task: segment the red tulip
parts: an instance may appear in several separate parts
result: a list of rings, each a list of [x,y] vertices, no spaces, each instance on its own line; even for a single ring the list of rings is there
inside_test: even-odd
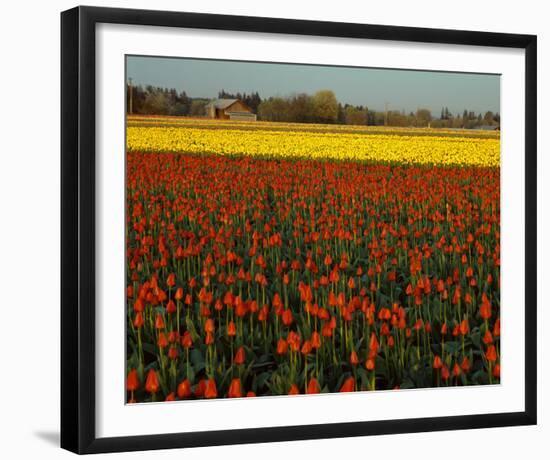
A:
[[[288,345],[287,341],[285,339],[281,338],[280,338],[277,343],[277,354],[282,355],[287,353]]]
[[[186,379],[181,382],[180,383],[177,388],[177,392],[178,398],[183,399],[188,398],[192,395],[191,389],[191,385],[190,380]]]
[[[242,397],[241,384],[241,382],[239,378],[235,378],[231,381],[228,392],[228,397],[231,398],[238,398]]]
[[[491,344],[488,347],[485,355],[487,360],[491,362],[495,362],[497,358],[496,350],[495,346]]]
[[[332,336],[332,332],[333,330],[329,322],[328,322],[324,324],[322,328],[322,333],[323,337],[330,337]]]
[[[321,341],[320,334],[316,331],[315,330],[312,334],[311,339],[311,346],[315,349],[319,349],[321,346]]]
[[[140,329],[143,326],[144,322],[143,316],[141,312],[137,312],[134,319],[133,324],[136,329]]]
[[[178,358],[179,354],[178,348],[175,346],[171,346],[169,349],[168,353],[168,357],[172,360],[174,360]]]
[[[339,391],[342,392],[353,392],[355,389],[355,381],[353,377],[348,377],[344,382],[341,387]]]
[[[497,318],[497,319],[495,322],[493,330],[493,335],[497,337],[500,336],[500,319]]]
[[[212,333],[216,330],[215,329],[214,321],[210,318],[205,321],[204,329],[206,333]]]
[[[492,312],[491,311],[491,305],[488,298],[484,292],[482,295],[482,301],[480,307],[480,315],[482,319],[487,320],[491,317]]]
[[[301,341],[301,337],[295,332],[294,331],[290,331],[287,338],[287,342],[290,347],[292,351],[296,352],[300,350]]]
[[[158,337],[157,344],[159,347],[160,348],[165,348],[167,345],[168,347],[168,340],[164,332],[160,332]]]
[[[458,377],[461,373],[461,368],[456,361],[453,367],[452,375],[455,377]]]
[[[166,311],[167,313],[172,314],[176,312],[177,311],[176,306],[176,305],[173,300],[169,300],[166,306]]]
[[[234,361],[233,359],[234,364],[241,365],[245,362],[246,358],[244,347],[240,346],[242,347],[239,347],[234,357]]]
[[[325,321],[330,319],[330,316],[327,309],[323,308],[319,308],[318,313],[317,315],[320,320],[325,320]]]
[[[155,328],[157,329],[161,329],[165,328],[165,323],[163,318],[161,314],[159,313],[156,314],[155,323]]]
[[[484,344],[488,345],[492,343],[493,343],[493,337],[489,329],[487,329],[484,335],[482,340]]]
[[[217,391],[215,379],[211,378],[207,381],[206,386],[204,392],[204,397],[208,399],[218,398],[217,397]]]
[[[381,308],[378,314],[378,319],[383,320],[390,320],[391,318],[391,311],[387,308]]]
[[[460,365],[461,368],[464,373],[467,373],[470,369],[470,362],[468,358],[466,357],[464,357]]]
[[[232,321],[230,321],[227,327],[227,335],[230,337],[234,337],[236,334],[236,326],[234,322]]]
[[[372,358],[368,358],[365,364],[366,369],[370,371],[374,370],[375,368],[375,360]]]
[[[237,297],[235,301],[235,312],[238,317],[244,317],[246,314],[248,310],[247,305],[240,297]]]
[[[464,319],[460,324],[460,331],[461,335],[465,335],[468,334],[469,330],[469,324],[467,319]]]
[[[376,356],[377,353],[379,348],[379,343],[375,333],[373,332],[371,335],[369,343],[369,351],[370,355],[373,355],[370,357]]]
[[[182,337],[181,338],[181,345],[185,348],[187,349],[191,347],[193,343],[192,337],[189,331],[185,331]]]
[[[493,377],[498,378],[500,378],[500,364],[495,364],[493,371]]]
[[[441,369],[441,376],[443,380],[448,380],[450,376],[450,373],[448,368],[446,365],[442,365],[444,366]]]
[[[282,301],[279,294],[277,293],[275,293],[272,300],[272,305],[275,310],[276,310],[280,309],[283,305]]]
[[[199,397],[203,397],[206,389],[206,381],[205,379],[201,379],[196,386],[194,392],[195,396],[201,398]]]
[[[140,384],[138,374],[136,369],[132,369],[128,374],[126,384],[127,391],[131,391],[131,392],[135,391],[140,388],[139,387]]]
[[[157,374],[155,370],[154,369],[150,369],[147,376],[145,384],[145,388],[147,392],[153,394],[157,393],[160,388],[160,384],[159,383]]]
[[[480,309],[480,315],[482,319],[489,319],[491,316],[491,305],[487,303],[488,304],[481,304]]]
[[[455,324],[454,328],[453,326],[452,334],[454,337],[458,336],[460,333],[460,324]]]
[[[315,378],[311,378],[309,382],[306,389],[306,393],[309,394],[313,394],[318,393],[320,392],[319,385],[316,379]]]
[[[353,277],[350,277],[348,281],[348,286],[350,290],[353,290],[355,287],[355,281]]]
[[[284,310],[284,311],[282,315],[282,319],[283,323],[285,326],[289,326],[291,325],[293,321],[293,318],[292,311],[289,309]]]
[[[171,344],[175,344],[179,339],[179,332],[173,330],[169,332],[168,339]]]
[[[292,384],[288,392],[288,395],[295,395],[300,394],[300,392],[298,386],[296,384]]]
[[[302,347],[301,352],[302,354],[307,356],[307,355],[311,353],[312,350],[312,346],[310,341],[309,340],[305,340]]]
[[[144,310],[144,305],[141,299],[139,297],[134,303],[134,307],[133,307],[135,312],[143,312]]]

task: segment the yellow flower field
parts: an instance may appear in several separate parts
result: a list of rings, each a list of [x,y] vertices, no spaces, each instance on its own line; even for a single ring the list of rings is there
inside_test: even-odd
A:
[[[179,126],[169,125],[150,126],[129,124],[127,131],[127,147],[129,151],[174,152],[200,154],[204,153],[234,156],[244,155],[258,157],[278,158],[327,159],[406,164],[439,164],[444,165],[497,167],[500,163],[500,141],[498,136],[481,134],[477,137],[458,131],[449,136],[449,131],[424,130],[401,132],[399,128],[386,128],[382,133],[368,134],[362,131],[332,132],[332,128],[312,130],[293,129],[288,124],[284,134],[270,127],[281,125],[277,123],[262,123],[255,126],[224,123],[213,129],[204,122],[188,122]]]

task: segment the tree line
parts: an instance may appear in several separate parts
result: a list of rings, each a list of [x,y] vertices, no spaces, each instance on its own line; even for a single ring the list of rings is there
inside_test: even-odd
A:
[[[127,85],[127,112],[132,114],[153,115],[190,116],[205,116],[205,107],[209,100],[204,98],[193,98],[188,96],[184,90],[179,92],[173,88],[169,88],[156,87],[151,85],[143,86],[139,85],[135,86]]]
[[[462,114],[452,114],[447,107],[442,107],[440,117],[434,117],[429,109],[422,108],[409,112],[394,110],[373,110],[363,105],[341,104],[332,90],[322,90],[312,94],[300,93],[284,97],[276,96],[262,99],[258,92],[246,93],[230,93],[223,89],[218,92],[218,98],[239,99],[247,104],[260,120],[286,122],[319,123],[382,126],[452,128],[475,129],[484,126],[500,126],[500,114],[490,111],[479,113],[465,109]],[[194,98],[187,95],[185,91],[151,86],[133,86],[127,85],[127,111],[132,114],[188,116],[200,117],[206,115],[205,107],[211,100],[204,98]]]

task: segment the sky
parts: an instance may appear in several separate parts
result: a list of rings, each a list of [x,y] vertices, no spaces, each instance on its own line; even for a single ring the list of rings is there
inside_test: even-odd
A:
[[[331,89],[342,104],[364,105],[374,110],[384,110],[386,102],[389,110],[415,111],[419,108],[429,108],[434,116],[439,116],[442,107],[447,107],[452,114],[461,114],[465,109],[478,113],[487,111],[500,112],[500,76],[496,75],[350,67],[212,60],[135,56],[127,56],[127,77],[132,79],[134,85],[149,85],[172,88],[184,92],[191,97],[216,98],[219,90],[223,89],[228,93],[258,92],[263,99],[272,96],[288,96],[298,93],[312,94],[321,89]]]

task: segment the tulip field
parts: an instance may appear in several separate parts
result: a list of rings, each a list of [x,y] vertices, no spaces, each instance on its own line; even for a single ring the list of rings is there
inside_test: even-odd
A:
[[[135,403],[211,398],[287,395],[495,384],[500,382],[500,201],[499,134],[470,131],[222,121],[164,117],[129,117],[127,131],[126,223],[127,323],[126,378],[127,402]]]

